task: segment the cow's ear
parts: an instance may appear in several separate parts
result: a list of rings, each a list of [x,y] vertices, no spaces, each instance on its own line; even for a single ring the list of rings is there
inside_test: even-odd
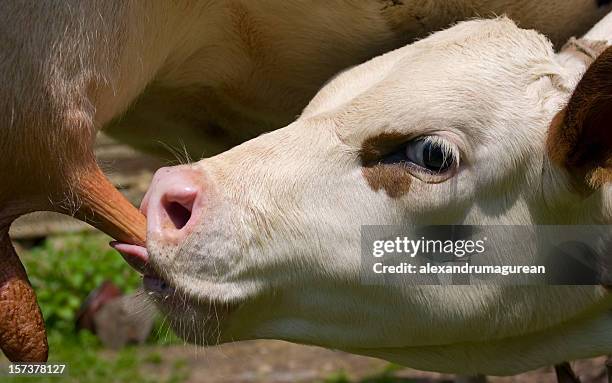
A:
[[[550,160],[567,171],[578,188],[585,190],[598,188],[607,182],[612,181],[612,48],[608,48],[593,62],[578,84],[565,108],[556,115],[552,122],[548,133],[546,147]]]

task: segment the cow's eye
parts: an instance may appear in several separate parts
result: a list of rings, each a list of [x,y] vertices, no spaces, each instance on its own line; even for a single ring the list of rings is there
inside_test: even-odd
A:
[[[445,172],[451,168],[455,162],[453,150],[447,143],[437,137],[430,136],[419,138],[411,141],[406,144],[405,150],[405,154],[407,161],[428,171],[437,174]]]

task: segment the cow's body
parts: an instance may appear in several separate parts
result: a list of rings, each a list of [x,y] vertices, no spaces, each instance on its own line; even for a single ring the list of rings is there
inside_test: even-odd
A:
[[[596,7],[595,1],[499,1],[432,0],[426,1],[319,2],[315,5],[292,1],[245,1],[213,2],[199,10],[190,9],[186,14],[166,24],[166,30],[149,31],[140,33],[159,36],[155,43],[159,45],[149,51],[167,51],[162,57],[149,58],[146,52],[140,60],[147,63],[154,74],[153,82],[143,77],[148,84],[137,101],[122,118],[108,127],[107,131],[123,141],[159,154],[168,153],[160,142],[178,147],[184,145],[193,159],[212,155],[266,132],[286,125],[295,119],[325,81],[339,71],[390,50],[397,48],[460,20],[474,16],[489,17],[506,13],[526,28],[535,28],[550,36],[554,44],[561,45],[571,36],[580,35],[610,8],[606,6]],[[107,115],[115,115],[122,110],[113,108]],[[151,9],[147,12],[170,12],[166,10]],[[133,68],[134,64],[126,64],[124,68]],[[132,99],[119,103],[126,106]]]
[[[1,2],[0,7],[0,147],[3,157],[0,163],[0,235],[9,250],[8,226],[16,217],[30,211],[51,210],[75,215],[125,242],[142,243],[144,221],[103,176],[96,164],[92,149],[96,131],[107,125],[110,133],[143,148],[159,152],[159,140],[171,145],[184,144],[192,155],[212,154],[291,121],[326,79],[334,73],[463,18],[508,13],[525,26],[541,29],[557,43],[588,28],[610,8],[600,1],[574,0],[475,1],[460,0],[344,2],[251,1],[151,2],[97,1],[85,2],[68,0],[59,2]],[[16,298],[17,292],[28,288],[16,257],[7,255],[2,279],[5,287],[16,283],[21,287],[3,295],[3,310],[0,314],[0,344],[19,351],[24,337],[11,334],[7,327],[31,328],[15,322],[15,316],[31,317]],[[45,359],[33,350],[27,358],[34,360]],[[29,350],[43,349],[31,344]]]
[[[597,29],[587,37],[600,41],[558,54],[542,34],[517,28],[509,19],[465,22],[343,72],[324,87],[294,123],[197,163],[159,170],[142,206],[148,217],[147,256],[142,249],[120,248],[154,271],[147,285],[184,337],[203,344],[257,338],[273,338],[325,346],[376,356],[417,368],[455,373],[512,374],[568,360],[612,353],[612,294],[600,285],[570,286],[417,286],[410,284],[365,285],[361,277],[361,226],[454,224],[495,225],[536,225],[609,224],[612,220],[609,182],[612,178],[612,136],[608,128],[612,117],[612,48],[605,51],[581,77],[598,52],[612,41],[612,14],[605,19],[607,28]],[[431,170],[414,152],[422,142],[436,143],[452,165]],[[537,243],[526,241],[520,247],[527,254],[537,254]]]

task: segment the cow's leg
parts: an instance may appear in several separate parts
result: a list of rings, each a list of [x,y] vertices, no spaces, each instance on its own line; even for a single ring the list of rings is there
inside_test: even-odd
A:
[[[9,222],[20,215],[30,211],[49,210],[71,215],[91,224],[118,240],[128,243],[143,245],[145,240],[145,218],[111,183],[100,170],[93,157],[93,146],[80,156],[84,164],[67,163],[67,168],[51,173],[44,183],[37,183],[26,196],[20,196],[27,203],[21,203],[17,200],[2,204],[4,216],[0,221],[3,225],[0,240],[0,347],[11,361],[45,361],[47,356],[47,345],[43,320],[36,302],[36,298],[28,282],[26,274],[13,248],[8,235]],[[22,185],[18,190],[23,191],[27,188]],[[27,180],[32,184],[36,181]]]
[[[93,150],[96,131],[126,109],[161,68],[168,57],[182,58],[172,52],[179,35],[190,36],[191,22],[198,18],[204,5],[186,5],[168,2],[96,2],[28,3],[0,2],[0,33],[7,49],[18,47],[15,54],[0,62],[0,147],[3,156],[0,162],[0,228],[5,242],[0,255],[3,301],[0,307],[0,346],[12,360],[44,360],[47,352],[30,353],[27,342],[44,343],[44,331],[38,331],[36,337],[21,330],[41,327],[40,314],[23,270],[8,240],[8,227],[15,218],[32,211],[49,210],[69,214],[90,223],[123,242],[144,244],[144,217],[112,185],[96,165]]]
[[[10,361],[18,362],[42,362],[47,360],[48,349],[44,322],[36,301],[36,297],[31,287],[24,269],[11,243],[8,233],[8,225],[0,231],[0,306],[0,347]],[[1,329],[9,329],[3,332]]]
[[[41,362],[47,359],[47,345],[44,324],[34,293],[29,283],[24,269],[10,241],[8,234],[9,224],[15,218],[30,211],[49,210],[71,215],[91,224],[118,240],[128,243],[143,245],[145,240],[145,220],[143,215],[128,201],[120,193],[103,174],[93,159],[93,148],[89,148],[87,155],[82,156],[85,165],[77,166],[73,164],[60,172],[52,173],[46,184],[39,184],[34,188],[38,193],[24,198],[29,201],[24,205],[16,201],[2,203],[4,215],[0,232],[0,348],[11,361]]]
[[[555,371],[558,383],[580,383],[580,379],[576,375],[572,369],[570,364],[567,362],[563,363],[555,366]]]

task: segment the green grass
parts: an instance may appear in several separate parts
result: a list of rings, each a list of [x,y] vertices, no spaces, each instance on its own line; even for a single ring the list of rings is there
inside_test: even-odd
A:
[[[125,292],[131,292],[140,286],[140,276],[126,264],[118,253],[108,246],[109,237],[101,234],[81,234],[64,236],[48,239],[42,245],[20,254],[30,280],[35,290],[48,329],[68,333],[74,329],[75,315],[82,303],[90,292],[99,286],[103,281],[108,280],[112,282]]]
[[[352,380],[346,372],[342,370],[329,375],[326,379],[323,380],[323,383],[414,383],[416,380],[409,378],[404,378],[395,376],[395,373],[399,370],[403,369],[403,367],[395,364],[389,363],[383,370],[363,379],[356,380]]]
[[[62,377],[10,378],[10,382],[98,382],[137,383],[161,382],[176,383],[184,381],[188,375],[187,366],[180,360],[164,361],[162,354],[153,347],[129,346],[115,353],[104,350],[97,338],[87,331],[82,331],[77,334],[75,330],[75,316],[82,303],[91,291],[107,280],[112,282],[125,293],[132,292],[140,286],[140,276],[128,266],[118,253],[108,246],[110,238],[104,235],[95,233],[51,237],[38,246],[19,253],[37,295],[47,328],[50,350],[49,363],[67,363],[67,375]],[[166,329],[161,330],[158,325],[153,331],[149,341],[149,346],[176,343],[178,338]],[[152,374],[151,370],[158,372]]]
[[[179,383],[185,381],[189,375],[186,363],[181,360],[165,361],[159,351],[149,347],[127,347],[117,352],[110,352],[103,350],[96,337],[88,332],[82,332],[77,336],[66,336],[55,332],[49,336],[50,354],[49,363],[58,363],[67,364],[65,374],[61,376],[19,377],[7,378],[12,382],[47,382],[128,383]]]

